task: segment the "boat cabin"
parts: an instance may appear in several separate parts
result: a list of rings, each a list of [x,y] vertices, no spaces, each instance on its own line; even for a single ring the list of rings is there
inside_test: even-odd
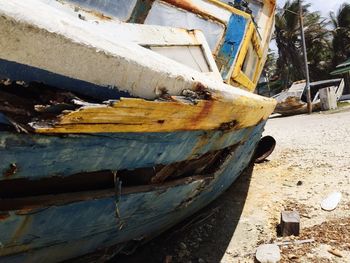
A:
[[[224,82],[252,91],[255,89],[257,83],[267,56],[268,46],[271,38],[274,19],[275,0],[225,0],[221,1],[215,0],[123,0],[117,1],[113,0],[65,0],[84,9],[105,17],[116,18],[124,22],[175,27],[189,30],[198,29],[202,31],[208,43]]]

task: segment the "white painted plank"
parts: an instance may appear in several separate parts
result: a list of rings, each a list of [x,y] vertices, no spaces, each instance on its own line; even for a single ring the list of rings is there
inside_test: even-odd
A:
[[[166,89],[170,95],[180,95],[183,90],[187,89],[191,90],[199,86],[205,87],[221,99],[230,100],[240,97],[249,97],[259,100],[269,100],[225,84],[219,81],[209,78],[203,74],[182,65],[144,48],[134,43],[123,41],[105,36],[104,31],[99,30],[99,24],[82,20],[62,9],[62,4],[55,1],[43,0],[14,0],[10,1],[0,0],[0,58],[25,64],[40,68],[63,75],[101,85],[115,86],[133,95],[149,99],[154,99]]]

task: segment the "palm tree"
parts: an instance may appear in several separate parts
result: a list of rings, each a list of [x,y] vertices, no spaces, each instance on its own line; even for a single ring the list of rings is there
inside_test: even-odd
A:
[[[333,67],[350,57],[350,4],[346,3],[341,5],[336,15],[331,11],[330,16],[333,26],[333,39],[332,43],[333,49]]]
[[[286,87],[293,81],[303,79],[305,75],[304,70],[305,68],[302,56],[302,46],[300,32],[299,15],[298,17],[299,7],[298,0],[294,0],[292,1],[287,1],[281,10],[280,8],[276,15],[275,38],[278,49],[279,56],[277,64],[282,81]],[[310,5],[303,3],[302,6],[304,17],[305,36],[309,62],[310,77],[313,80],[319,79],[327,76],[328,66],[331,60],[330,41],[330,35],[327,29],[328,22],[326,19],[322,19],[319,13],[309,11]]]
[[[283,7],[283,8],[278,10],[276,15],[275,30],[275,38],[278,50],[278,54],[277,67],[279,71],[283,84],[287,86],[296,79],[301,79],[303,75],[302,65],[302,60],[300,46],[300,39],[298,13],[298,3],[296,0],[292,2],[287,1]],[[306,15],[307,11],[308,6],[302,6]]]
[[[308,14],[305,18],[305,23],[306,27],[305,32],[305,37],[307,50],[310,75],[311,80],[318,80],[328,78],[328,73],[332,67],[332,47],[331,43],[332,35],[328,29],[330,23],[328,19],[322,18],[318,12],[313,12]]]

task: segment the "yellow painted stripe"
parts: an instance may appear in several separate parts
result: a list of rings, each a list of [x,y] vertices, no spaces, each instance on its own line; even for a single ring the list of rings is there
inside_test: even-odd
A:
[[[251,39],[254,29],[254,25],[251,23],[250,23],[244,39],[240,50],[237,58],[235,66],[233,72],[232,76],[235,80],[235,77],[237,77],[241,70],[244,62],[245,57],[246,57]]]
[[[269,29],[267,33],[266,31],[267,36],[265,37],[265,41],[260,45],[264,45],[262,47],[263,52],[261,56],[261,58],[258,65],[258,68],[254,77],[254,82],[256,85],[258,81],[263,70],[267,57],[269,44],[270,42],[270,36],[274,22],[274,16],[271,16],[268,22],[268,26],[267,26]],[[274,11],[273,12],[274,14]]]
[[[239,52],[235,67],[233,71],[232,77],[233,81],[238,83],[243,86],[246,90],[253,91],[255,88],[256,84],[250,79],[242,72],[242,68],[244,63],[245,58],[246,58],[250,43],[252,42],[254,35],[255,37],[253,44],[255,43],[254,48],[259,48],[257,49],[258,53],[258,57],[260,52],[261,55],[261,50],[258,42],[256,37],[255,26],[253,23],[249,23],[248,29],[241,48]],[[258,62],[257,60],[257,64],[261,58],[261,56],[260,56]],[[258,71],[256,70],[255,74]]]
[[[201,100],[196,104],[185,103],[174,97],[174,101],[147,101],[142,99],[124,98],[110,106],[105,105],[84,107],[72,112],[62,115],[58,123],[50,127],[37,127],[34,132],[41,133],[83,133],[128,132],[163,132],[182,131],[219,129],[223,127],[227,127],[226,123],[235,123],[233,129],[239,129],[256,125],[262,120],[267,118],[273,112],[275,105],[275,100],[257,97],[251,98],[241,96],[230,102],[216,99],[206,100]]]
[[[261,42],[260,38],[259,38],[256,30],[254,30],[252,37],[252,41],[254,48],[257,53],[260,59],[262,56],[263,51],[262,49]]]
[[[246,89],[250,91],[254,91],[258,80],[261,73],[261,66],[263,66],[262,62],[263,58],[263,48],[261,45],[261,41],[257,33],[255,25],[251,22],[248,27],[247,32],[242,44],[233,72],[231,79],[231,81],[238,83]],[[250,43],[252,43],[255,50],[258,56],[258,60],[256,65],[256,69],[253,75],[253,79],[247,78],[249,77],[242,72],[243,65],[249,48]],[[266,45],[264,48],[268,48]]]
[[[253,82],[249,79],[247,75],[243,74],[245,73],[241,71],[238,75],[235,80],[239,83],[243,85],[246,89],[246,90],[251,91],[253,91],[255,88],[255,86],[254,82]]]

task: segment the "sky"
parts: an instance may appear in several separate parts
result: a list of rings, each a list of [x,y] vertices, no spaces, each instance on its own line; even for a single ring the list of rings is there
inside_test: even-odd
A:
[[[342,3],[348,2],[350,0],[306,0],[306,2],[311,4],[311,8],[309,8],[313,11],[320,11],[322,16],[327,17],[329,16],[329,12],[332,11],[336,12]],[[287,0],[277,0],[277,5],[281,7],[283,6],[286,1]]]
[[[318,11],[322,14],[320,15],[327,18],[329,17],[329,12],[333,11],[334,12],[336,13],[341,4],[350,1],[348,0],[306,0],[306,2],[311,4],[310,10],[313,11]],[[270,48],[276,52],[277,52],[277,49],[275,41],[271,41],[270,46]],[[277,0],[277,6],[282,7],[286,1],[287,0]]]

